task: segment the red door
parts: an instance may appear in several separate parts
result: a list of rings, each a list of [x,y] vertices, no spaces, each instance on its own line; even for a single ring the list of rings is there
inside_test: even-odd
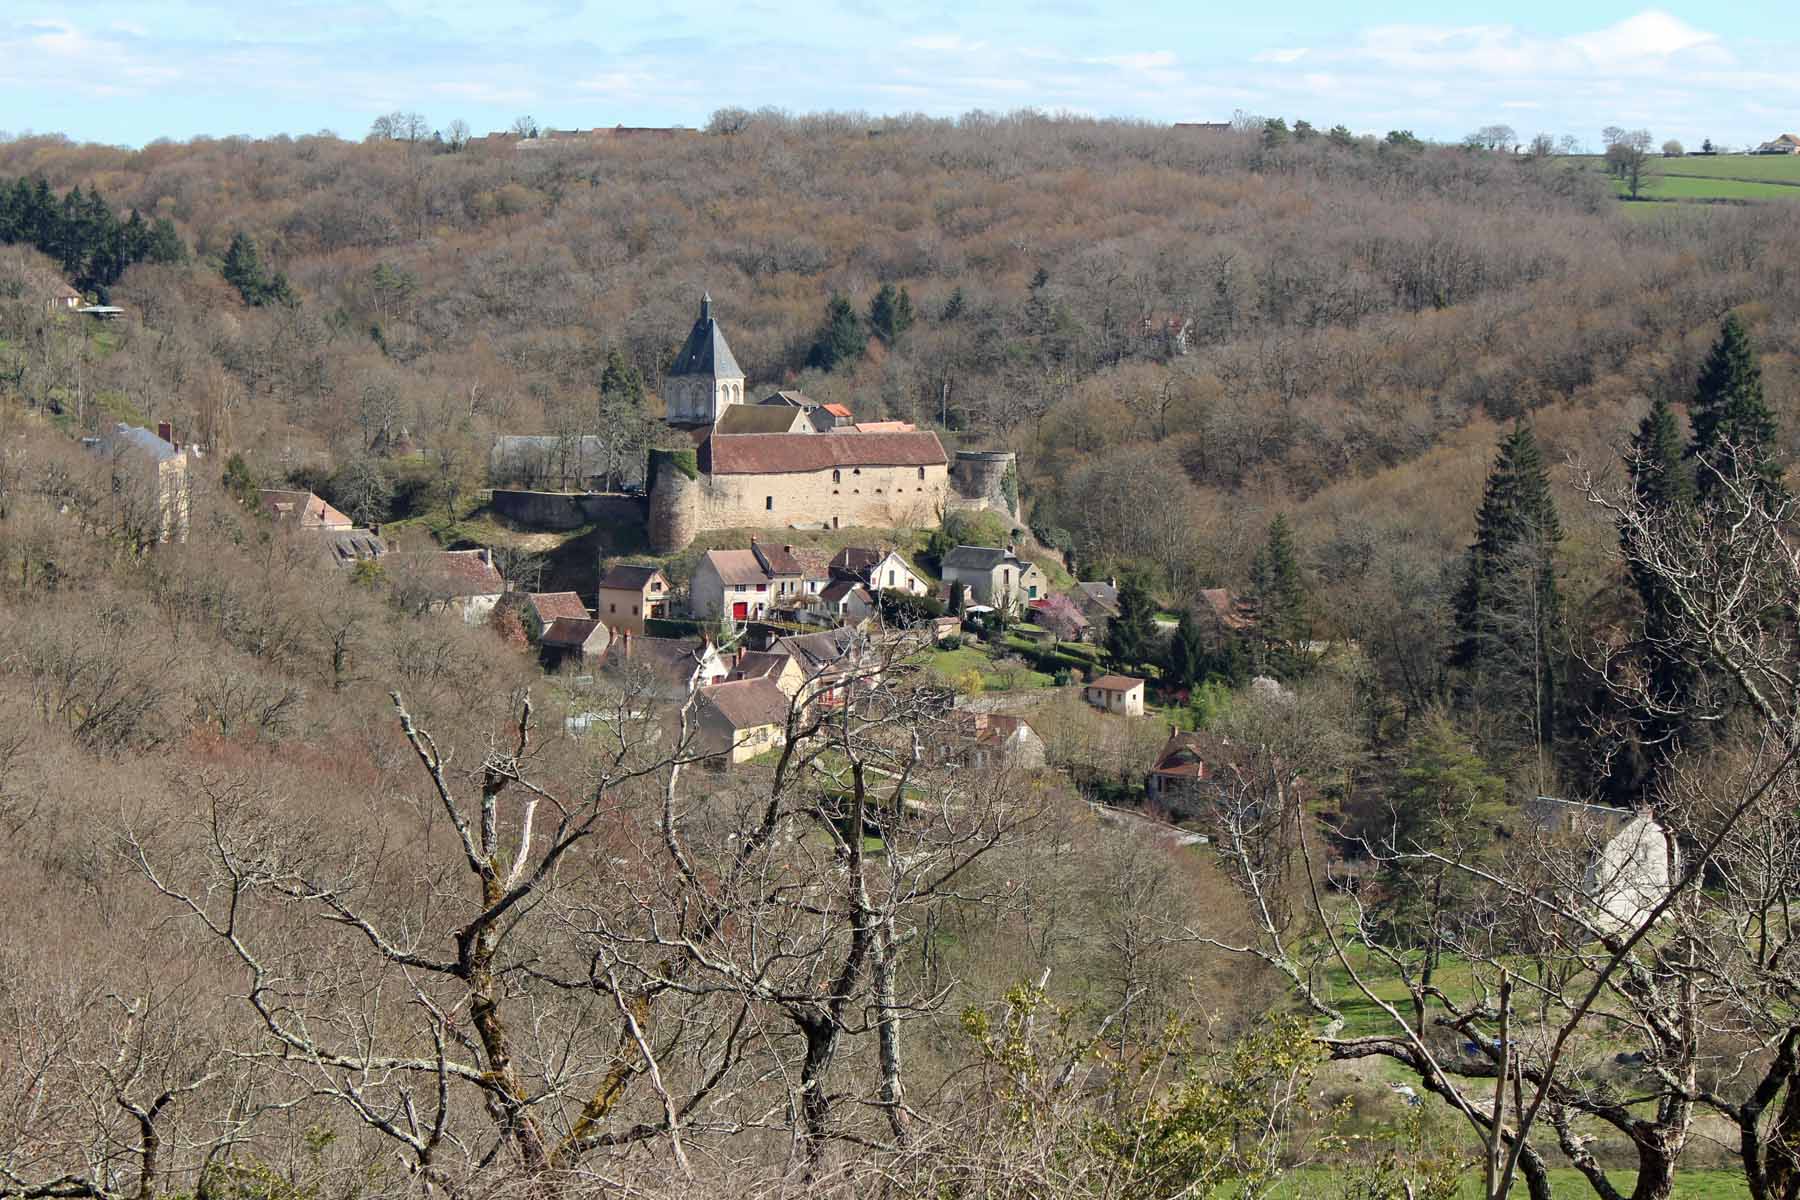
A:
[[[734,619],[741,621],[747,617],[748,607],[747,602],[737,602],[733,604],[732,614]]]

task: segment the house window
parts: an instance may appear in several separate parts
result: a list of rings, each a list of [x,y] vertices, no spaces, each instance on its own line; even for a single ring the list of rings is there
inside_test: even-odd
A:
[[[895,572],[891,570],[887,574],[887,586],[892,589],[895,585]]]
[[[1027,589],[1029,599],[1036,599],[1038,591],[1036,585],[1030,585]]]
[[[632,608],[632,616],[639,616],[639,606],[634,605]]]
[[[856,468],[853,468],[853,475],[860,476],[860,467]]]
[[[609,613],[616,613],[616,604],[609,603]]]
[[[756,585],[756,591],[759,593],[766,593],[767,589],[767,583],[761,583]]]
[[[833,469],[832,474],[832,483],[841,483],[841,469]]]
[[[773,506],[773,497],[768,495],[765,499],[765,510],[772,510]]]
[[[925,468],[921,466],[917,468],[917,475],[918,479],[922,480],[926,478]]]

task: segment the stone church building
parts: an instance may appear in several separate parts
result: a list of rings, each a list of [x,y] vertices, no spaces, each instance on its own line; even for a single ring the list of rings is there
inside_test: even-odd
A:
[[[737,363],[712,312],[710,293],[703,295],[697,320],[665,380],[662,388],[668,423],[681,426],[712,426],[730,405],[744,403],[745,375]]]
[[[720,420],[747,403],[746,377],[729,346],[708,294],[701,299],[698,317],[661,387],[667,423],[692,437],[692,449],[654,449],[649,452],[646,520],[651,550],[666,554],[682,549],[704,530],[806,527],[934,528],[949,509],[997,508],[1018,519],[1016,488],[1006,485],[1014,469],[1011,452],[958,451],[952,460],[936,433],[892,422],[864,428],[848,422]],[[765,404],[793,403],[776,392]]]

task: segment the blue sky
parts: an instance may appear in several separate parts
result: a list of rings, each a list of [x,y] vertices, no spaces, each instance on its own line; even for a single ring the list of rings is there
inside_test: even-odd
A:
[[[1218,3],[1213,0],[1010,0],[1004,3],[875,0],[624,3],[619,0],[141,0],[132,6],[74,5],[64,0],[0,0],[0,131],[63,132],[75,138],[137,145],[158,137],[320,131],[359,137],[379,112],[419,110],[439,127],[460,116],[478,133],[504,128],[521,113],[558,128],[617,124],[699,124],[724,105],[954,114],[1028,106],[1161,120],[1218,120],[1242,110],[1379,133],[1398,126],[1447,140],[1494,121],[1597,143],[1601,126],[1648,127],[1656,137],[1737,145],[1800,128],[1800,28],[1778,4],[1489,3]]]

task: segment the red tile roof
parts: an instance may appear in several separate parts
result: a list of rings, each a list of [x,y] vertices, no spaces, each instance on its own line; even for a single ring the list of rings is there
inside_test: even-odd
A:
[[[821,406],[825,412],[833,416],[841,418],[852,418],[852,412],[847,406],[836,403],[829,403]]]
[[[710,563],[724,585],[733,586],[768,582],[770,576],[752,550],[710,550],[703,557],[703,561]]]
[[[547,626],[559,619],[586,619],[590,615],[586,607],[574,591],[552,593],[533,593],[528,595],[528,601],[541,624]]]
[[[1112,674],[1108,674],[1090,682],[1087,686],[1098,690],[1118,692],[1127,692],[1143,685],[1143,679]]]
[[[649,565],[614,563],[597,584],[600,589],[640,592],[656,577],[662,573],[659,567]]]
[[[804,566],[794,553],[790,545],[762,542],[752,539],[752,552],[757,553],[766,566],[771,577],[801,576],[804,574]]]
[[[850,467],[946,465],[949,460],[936,434],[928,431],[853,434],[849,435],[770,434],[712,435],[701,447],[702,468],[716,475],[798,473]]]
[[[478,549],[459,551],[441,551],[427,556],[421,566],[443,594],[451,596],[475,596],[496,595],[506,592],[505,580]]]

